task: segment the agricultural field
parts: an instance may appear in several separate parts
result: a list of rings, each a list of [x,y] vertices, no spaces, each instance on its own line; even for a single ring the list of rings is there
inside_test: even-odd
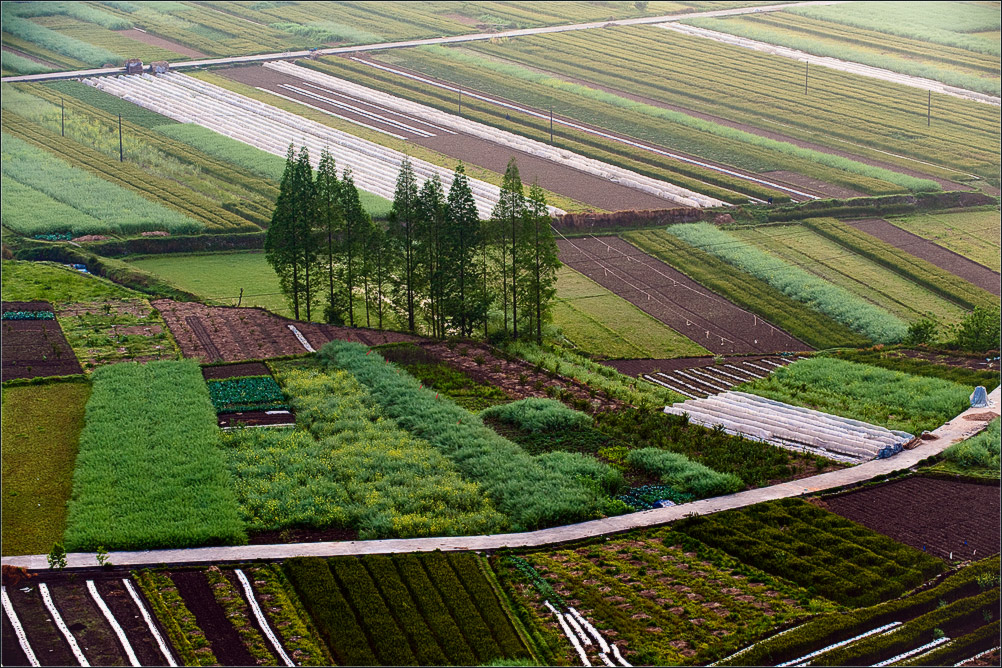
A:
[[[817,357],[800,361],[776,371],[767,377],[741,387],[744,391],[767,398],[915,434],[934,429],[969,407],[968,398],[974,387],[935,377],[924,377],[840,359]]]
[[[921,213],[889,219],[891,223],[907,231],[929,240],[990,269],[997,274],[1002,268],[999,239],[1002,234],[1002,218],[997,210],[978,211]]]
[[[790,264],[795,265],[880,307],[909,323],[925,318],[933,320],[943,328],[958,323],[973,305],[969,300],[978,298],[976,291],[956,279],[952,281],[958,290],[945,294],[952,276],[933,266],[921,266],[910,272],[893,262],[899,258],[909,258],[913,267],[918,262],[882,244],[874,238],[858,235],[853,239],[840,234],[846,229],[840,222],[819,219],[813,224],[776,225],[732,230],[730,235]],[[865,244],[863,250],[871,256],[862,255],[852,243],[858,240]],[[982,300],[987,303],[991,298],[986,294]]]
[[[41,385],[5,386],[2,391],[3,414],[2,431],[4,445],[3,458],[3,555],[45,553],[55,543],[60,541],[66,525],[66,502],[70,497],[72,475],[77,452],[77,440],[84,423],[84,406],[90,394],[90,385],[83,381],[51,382]]]
[[[2,380],[55,376],[68,376],[82,373],[82,369],[57,320],[50,304],[46,302],[5,302],[3,303],[2,326]]]
[[[554,325],[562,330],[565,338],[580,351],[610,358],[633,358],[637,357],[658,358],[682,357],[708,354],[705,348],[680,335],[625,301],[619,296],[565,265],[557,273],[557,300],[554,310]]]

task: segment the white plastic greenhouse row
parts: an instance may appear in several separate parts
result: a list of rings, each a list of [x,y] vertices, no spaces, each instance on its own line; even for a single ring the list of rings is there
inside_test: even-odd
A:
[[[731,391],[710,397],[690,400],[664,408],[666,413],[679,415],[686,413],[694,423],[709,427],[722,425],[726,430],[777,445],[801,444],[810,448],[823,450],[860,461],[889,456],[899,451],[904,443],[912,439],[911,434],[832,415],[809,409],[793,406],[742,392]]]
[[[709,207],[726,206],[725,202],[681,187],[543,143],[430,107],[329,75],[283,61],[265,63],[264,67],[320,85],[329,90],[338,92],[428,121],[563,165],[638,190],[690,207]]]
[[[351,167],[357,187],[392,200],[399,170],[404,154],[264,103],[182,74],[172,73],[155,77],[149,74],[88,79],[85,83],[180,122],[195,123],[224,135],[274,154],[284,157],[290,143],[307,147],[314,165],[318,162],[321,150],[326,147],[334,156],[339,169]],[[499,187],[474,179],[469,179],[479,214],[488,218],[499,197]],[[451,183],[452,171],[412,157],[411,163],[419,184],[437,173],[447,189]],[[551,213],[558,215],[564,211],[550,206]]]

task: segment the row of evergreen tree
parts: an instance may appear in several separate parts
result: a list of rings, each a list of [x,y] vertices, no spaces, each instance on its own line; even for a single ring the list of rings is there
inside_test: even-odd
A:
[[[502,334],[509,337],[541,339],[555,292],[557,250],[543,189],[533,183],[526,198],[514,157],[509,163],[502,182],[500,198],[489,219],[481,221],[462,162],[457,166],[447,194],[437,174],[419,187],[409,159],[404,159],[397,179],[394,200],[386,224],[372,220],[362,206],[349,167],[338,176],[334,157],[324,148],[314,174],[306,147],[297,154],[290,144],[276,207],[265,240],[266,257],[276,272],[296,319],[319,319],[332,324],[383,328],[388,313],[393,311],[409,331],[440,337]]]

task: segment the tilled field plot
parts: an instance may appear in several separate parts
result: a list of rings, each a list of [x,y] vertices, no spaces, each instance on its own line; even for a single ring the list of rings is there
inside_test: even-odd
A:
[[[847,221],[851,226],[929,262],[997,296],[1002,294],[1000,286],[1000,275],[988,268],[941,246],[881,219],[864,219],[862,220]]]
[[[248,426],[285,425],[294,424],[295,420],[294,416],[290,410],[283,408],[276,410],[261,409],[257,410],[243,410],[236,412],[217,412],[217,419],[220,427],[228,427],[235,426],[239,423]],[[271,370],[262,362],[241,363],[202,367],[202,374],[206,381],[231,379],[261,376],[271,377]]]
[[[691,398],[725,392],[742,384],[766,377],[776,369],[795,361],[798,357],[732,356],[719,361],[709,357],[666,359],[607,360],[602,363],[627,375],[637,377],[662,385]]]
[[[809,346],[753,314],[720,297],[663,262],[616,237],[590,237],[578,239],[562,239],[558,241],[559,260],[634,304],[647,313],[714,353],[764,353],[810,350]]]
[[[664,208],[673,204],[670,200],[544,159],[473,136],[444,129],[390,109],[341,94],[288,75],[261,67],[239,67],[225,70],[227,77],[327,111],[336,115],[434,150],[472,165],[503,173],[510,158],[516,156],[523,182],[530,183],[537,179],[541,187],[587,204],[609,210]]]
[[[257,308],[245,308],[212,306],[191,302],[176,302],[172,300],[158,300],[152,303],[163,317],[185,356],[206,362],[251,360],[306,353],[307,349],[299,340],[289,326],[294,326],[315,350],[334,339],[359,342],[369,346],[406,341],[419,341],[418,337],[400,333],[302,322],[283,318]]]
[[[82,368],[56,320],[2,320],[2,364],[0,368],[0,377],[4,381],[12,379],[82,374]],[[6,302],[3,311],[52,311],[51,306],[44,302]],[[32,308],[25,306],[34,304]]]
[[[985,557],[1000,551],[1000,529],[999,524],[1000,500],[998,484],[982,484],[919,476],[899,480],[824,499],[825,508],[902,542],[942,558],[967,559]]]

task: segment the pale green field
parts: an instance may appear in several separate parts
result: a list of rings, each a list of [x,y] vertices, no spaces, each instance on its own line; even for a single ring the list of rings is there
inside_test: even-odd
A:
[[[669,358],[708,355],[708,351],[581,274],[567,267],[558,270],[557,297],[553,310],[554,324],[561,328],[565,337],[585,352],[608,358]]]
[[[922,213],[888,220],[893,224],[915,234],[923,237],[998,272],[1002,269],[1002,260],[999,255],[1002,250],[1002,214],[998,210],[964,211],[952,213]]]
[[[730,230],[731,234],[771,254],[784,259],[883,308],[906,321],[912,322],[928,317],[942,324],[957,323],[964,317],[965,312],[963,308],[942,298],[919,285],[799,225],[793,224]]]

